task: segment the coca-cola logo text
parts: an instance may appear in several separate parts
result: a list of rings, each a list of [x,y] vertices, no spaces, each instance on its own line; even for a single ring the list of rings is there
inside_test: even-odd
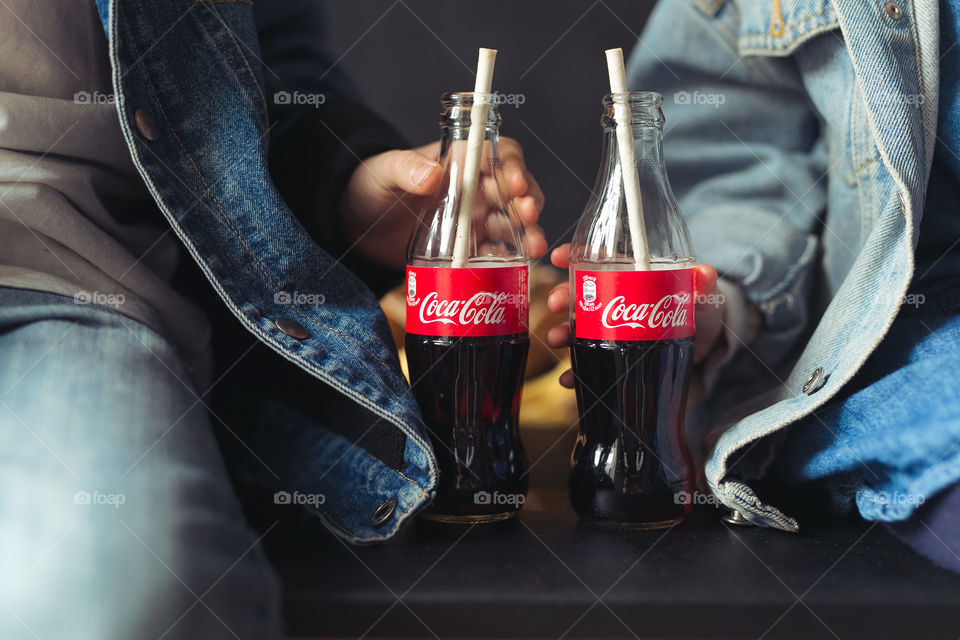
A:
[[[527,331],[528,303],[527,265],[483,268],[437,268],[408,266],[407,271],[407,302],[406,332],[422,335],[453,336],[481,336],[512,335]]]
[[[667,294],[654,304],[644,303],[639,304],[627,303],[625,296],[618,296],[614,298],[604,307],[601,318],[603,326],[610,328],[624,327],[653,329],[660,328],[683,327],[687,322],[687,313],[686,304],[689,299],[689,294]]]
[[[425,296],[419,307],[419,317],[421,322],[426,324],[439,322],[446,324],[475,325],[495,325],[503,323],[505,318],[504,309],[508,294],[504,293],[479,292],[466,300],[440,300],[436,291]]]
[[[575,328],[577,338],[604,340],[658,340],[682,338],[695,334],[693,270],[688,268],[674,269],[621,271],[576,269]]]

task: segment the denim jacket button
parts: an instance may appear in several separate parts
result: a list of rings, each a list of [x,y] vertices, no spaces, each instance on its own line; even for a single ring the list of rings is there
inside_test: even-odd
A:
[[[887,14],[891,19],[896,20],[900,20],[904,14],[901,9],[895,2],[886,2],[884,7]]]
[[[733,509],[725,508],[724,511],[727,512],[723,515],[722,520],[730,524],[741,526],[753,526],[755,525],[743,516],[740,511]]]
[[[150,141],[157,141],[160,137],[160,131],[154,116],[149,110],[143,109],[139,109],[135,111],[134,118],[136,126],[141,135]]]
[[[802,388],[803,393],[811,395],[820,389],[825,381],[823,375],[824,371],[820,366],[812,372]]]
[[[298,340],[306,339],[309,335],[306,329],[299,323],[289,318],[284,317],[280,317],[273,320],[278,329],[287,335]]]
[[[372,515],[370,520],[370,524],[375,527],[381,526],[387,522],[393,514],[397,504],[397,500],[394,498],[389,498],[381,503],[375,510]]]

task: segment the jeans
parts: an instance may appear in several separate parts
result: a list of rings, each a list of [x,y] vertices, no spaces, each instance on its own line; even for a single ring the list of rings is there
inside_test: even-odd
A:
[[[69,297],[0,287],[0,487],[0,635],[3,639],[68,637],[77,640],[148,638],[281,638],[279,583],[260,548],[258,536],[247,526],[212,431],[210,419],[177,354],[166,340],[141,324],[109,309],[75,303]]]
[[[777,461],[777,474],[791,484],[813,482],[826,486],[838,511],[853,511],[854,505],[864,519],[891,522],[919,520],[928,525],[944,521],[945,513],[934,514],[957,500],[931,504],[934,496],[960,481],[960,291],[954,286],[920,286],[908,295],[888,335],[837,399],[790,429]],[[938,548],[941,542],[955,559],[960,553],[960,534],[952,524],[930,536]],[[950,564],[960,570],[960,562]]]

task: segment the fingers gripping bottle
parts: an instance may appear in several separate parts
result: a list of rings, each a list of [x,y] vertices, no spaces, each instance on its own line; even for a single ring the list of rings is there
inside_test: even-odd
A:
[[[651,92],[607,94],[603,100],[604,155],[596,186],[575,232],[570,253],[571,314],[574,340],[571,350],[581,428],[571,457],[570,492],[572,505],[582,520],[597,524],[644,529],[665,528],[682,519],[689,512],[694,473],[683,433],[685,404],[694,355],[694,256],[687,230],[668,181],[662,155],[662,95]],[[627,114],[630,120],[650,269],[646,269],[632,242],[616,132],[618,114]]]
[[[493,94],[453,93],[442,96],[440,162],[444,171],[444,185],[422,206],[419,224],[408,245],[406,279],[406,326],[405,347],[412,390],[424,417],[439,464],[437,496],[423,516],[448,522],[491,522],[508,518],[518,513],[527,492],[527,461],[519,438],[518,415],[528,348],[528,260],[522,224],[504,189],[497,148],[500,119]],[[467,141],[472,118],[483,118],[485,134],[473,138],[484,147],[471,159]]]

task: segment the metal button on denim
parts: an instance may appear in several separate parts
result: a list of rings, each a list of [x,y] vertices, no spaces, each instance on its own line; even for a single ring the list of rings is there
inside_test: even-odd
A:
[[[890,18],[894,20],[898,20],[902,18],[903,13],[901,9],[896,3],[892,2],[886,2],[884,7],[887,14]]]
[[[157,141],[160,137],[160,130],[155,117],[149,110],[143,109],[139,109],[135,111],[134,118],[137,129],[145,138],[151,141]]]
[[[754,526],[753,523],[748,520],[738,511],[734,509],[725,509],[726,513],[722,518],[723,521],[732,524],[740,526]]]
[[[283,317],[278,317],[274,322],[278,329],[287,335],[298,340],[306,339],[309,335],[306,329],[299,323],[289,318]]]
[[[375,527],[379,527],[387,522],[393,514],[397,504],[397,500],[394,498],[389,498],[381,503],[375,510],[372,515],[370,520],[370,524]]]
[[[823,376],[824,372],[822,368],[818,367],[812,372],[802,388],[803,393],[811,395],[820,389],[825,381]]]

